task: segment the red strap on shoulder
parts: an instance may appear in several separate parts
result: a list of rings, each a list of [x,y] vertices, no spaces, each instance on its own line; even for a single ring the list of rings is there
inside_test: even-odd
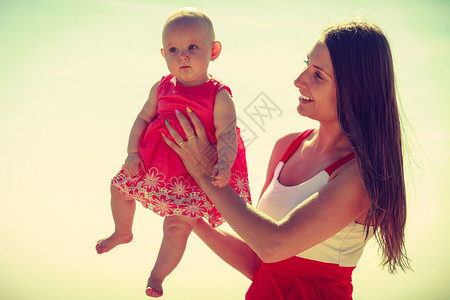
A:
[[[325,168],[325,171],[331,176],[332,173],[337,169],[346,163],[351,160],[355,157],[355,153],[353,152],[352,152],[338,160],[332,164]]]
[[[297,136],[289,146],[285,152],[281,160],[281,162],[285,163],[295,151],[306,137],[312,132],[315,130],[313,129],[308,129]]]

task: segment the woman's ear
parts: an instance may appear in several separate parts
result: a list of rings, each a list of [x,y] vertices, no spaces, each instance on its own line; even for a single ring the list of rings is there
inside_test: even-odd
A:
[[[211,57],[211,61],[213,61],[220,55],[222,47],[220,42],[218,41],[214,41],[212,44]]]

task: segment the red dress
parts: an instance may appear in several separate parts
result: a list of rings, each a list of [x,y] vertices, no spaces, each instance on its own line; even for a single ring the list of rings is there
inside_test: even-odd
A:
[[[224,88],[231,94],[230,90],[226,85],[210,76],[209,80],[201,85],[192,87],[186,87],[179,84],[173,75],[163,76],[159,85],[157,95],[158,99],[157,116],[144,130],[141,136],[139,144],[139,153],[145,165],[140,176],[131,178],[126,176],[123,167],[112,180],[112,184],[125,195],[132,197],[161,216],[183,215],[195,218],[204,217],[209,221],[210,225],[214,227],[224,223],[223,218],[186,170],[180,158],[162,139],[161,133],[171,137],[165,125],[165,119],[181,134],[185,134],[174,113],[176,108],[183,112],[189,107],[195,112],[202,122],[210,142],[216,144],[215,130],[213,118],[213,111],[215,99],[219,90]],[[232,175],[229,184],[245,201],[251,203],[249,188],[247,167],[244,147],[239,128],[236,128],[238,144],[235,162],[231,170]]]
[[[355,267],[342,267],[336,264],[322,262],[294,256],[288,259],[274,263],[267,263],[261,262],[257,270],[254,275],[253,282],[246,294],[245,300],[345,300],[351,300],[353,288],[352,283],[352,272]]]

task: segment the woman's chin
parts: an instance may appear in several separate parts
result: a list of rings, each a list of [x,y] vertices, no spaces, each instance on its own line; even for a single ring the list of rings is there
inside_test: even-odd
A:
[[[307,117],[307,115],[305,111],[302,107],[300,103],[297,108],[297,113],[298,111],[299,115],[306,117]]]

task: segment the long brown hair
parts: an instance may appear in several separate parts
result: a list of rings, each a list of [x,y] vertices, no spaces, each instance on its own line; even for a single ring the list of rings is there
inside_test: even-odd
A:
[[[404,234],[406,219],[406,198],[404,178],[401,131],[397,102],[392,57],[388,41],[380,29],[375,25],[363,22],[351,22],[327,28],[323,34],[323,40],[329,51],[334,70],[337,93],[337,108],[338,118],[341,129],[350,141],[356,154],[361,175],[366,189],[371,199],[371,205],[365,223],[368,234],[370,225],[374,225],[376,239],[382,251],[382,265],[387,266],[390,272],[395,272],[398,267],[403,270],[410,269],[405,247]]]

